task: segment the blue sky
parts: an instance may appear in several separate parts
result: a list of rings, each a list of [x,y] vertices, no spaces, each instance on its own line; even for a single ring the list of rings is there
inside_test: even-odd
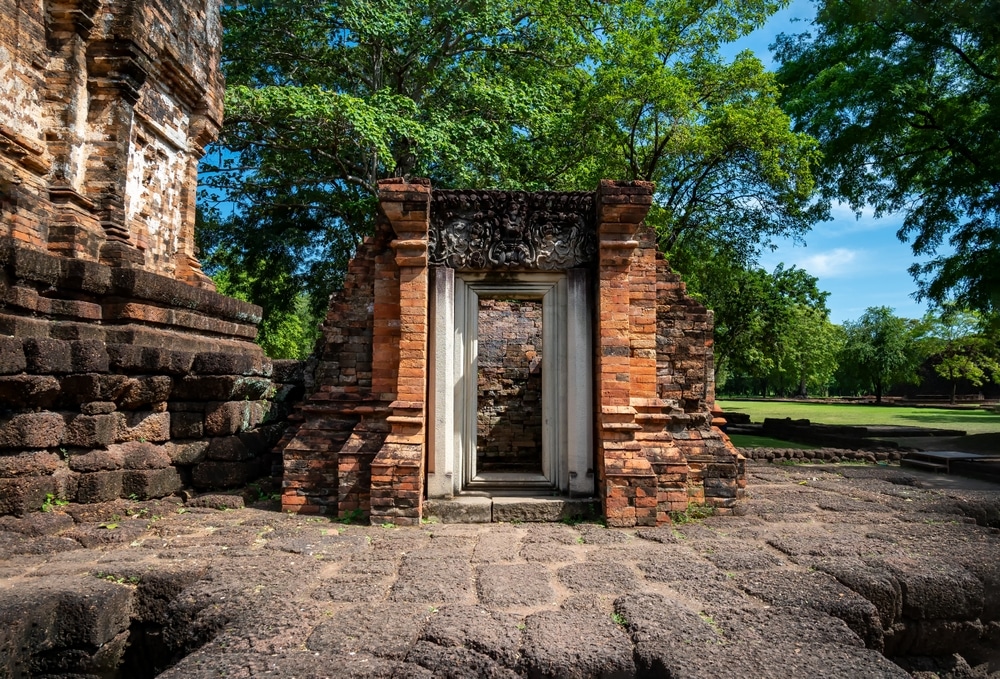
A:
[[[856,319],[870,306],[890,306],[898,316],[917,318],[923,315],[927,305],[915,301],[912,297],[916,285],[906,269],[915,261],[908,244],[900,242],[895,235],[901,224],[901,215],[891,215],[876,220],[868,210],[858,219],[846,205],[834,205],[833,220],[817,225],[805,238],[805,246],[795,244],[790,241],[779,241],[777,250],[763,254],[760,264],[770,271],[779,263],[797,266],[818,277],[820,288],[831,293],[827,303],[831,311],[831,320],[836,323]],[[809,22],[816,12],[810,0],[794,0],[789,7],[776,13],[764,27],[723,49],[723,54],[730,57],[745,49],[753,50],[767,67],[775,66],[768,47],[780,33],[800,33],[810,30]]]

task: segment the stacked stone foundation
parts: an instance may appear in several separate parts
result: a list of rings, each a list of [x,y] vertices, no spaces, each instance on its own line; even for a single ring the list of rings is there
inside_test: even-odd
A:
[[[197,492],[240,487],[272,472],[272,449],[285,426],[288,401],[302,396],[302,366],[292,361],[270,361],[251,340],[261,311],[257,307],[150,272],[117,268],[43,253],[8,239],[0,241],[0,428],[0,514],[24,514],[54,500],[94,503],[124,498],[148,499],[166,496],[187,488]]]

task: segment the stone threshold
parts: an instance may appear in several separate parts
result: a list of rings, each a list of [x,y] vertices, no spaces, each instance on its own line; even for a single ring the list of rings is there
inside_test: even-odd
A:
[[[465,495],[447,499],[428,499],[423,504],[424,519],[436,520],[442,523],[540,522],[553,522],[595,519],[601,516],[600,503],[597,498],[544,497],[512,494],[496,495],[491,496]]]

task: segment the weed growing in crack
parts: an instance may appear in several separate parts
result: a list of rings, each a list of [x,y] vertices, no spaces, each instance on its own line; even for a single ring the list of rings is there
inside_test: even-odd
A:
[[[41,512],[51,512],[54,507],[58,507],[65,506],[69,504],[67,500],[56,497],[53,493],[48,493],[41,506]]]
[[[628,621],[622,614],[615,612],[611,613],[611,618],[614,623],[622,627],[628,627]]]
[[[705,624],[712,628],[715,633],[720,636],[724,636],[722,629],[718,625],[712,616],[703,611],[699,612],[699,616]]]
[[[334,522],[344,524],[363,523],[364,518],[364,512],[359,507],[345,511],[341,517],[333,519]]]
[[[711,517],[715,514],[715,507],[700,505],[694,503],[690,503],[685,511],[670,511],[670,516],[673,523],[681,525]]]
[[[94,576],[101,579],[118,584],[124,584],[137,585],[140,581],[140,577],[136,575],[126,577],[110,573],[96,572]]]

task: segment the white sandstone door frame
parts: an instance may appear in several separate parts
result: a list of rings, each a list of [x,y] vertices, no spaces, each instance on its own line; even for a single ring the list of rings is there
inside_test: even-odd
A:
[[[494,274],[456,273],[453,269],[436,268],[432,285],[428,409],[428,497],[445,498],[470,492],[538,491],[581,497],[592,496],[594,488],[593,458],[592,329],[586,270],[575,269],[559,272],[534,272]],[[542,473],[483,473],[476,469],[478,377],[478,335],[479,297],[542,300]]]

